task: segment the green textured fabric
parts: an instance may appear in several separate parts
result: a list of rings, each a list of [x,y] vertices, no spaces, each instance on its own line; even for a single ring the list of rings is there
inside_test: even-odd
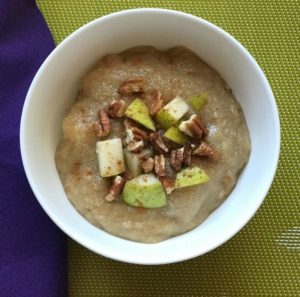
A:
[[[69,286],[70,296],[300,296],[300,235],[299,146],[299,80],[300,58],[299,53],[300,35],[300,2],[296,0],[258,0],[174,1],[168,0],[120,1],[46,1],[38,0],[38,4],[46,19],[56,42],[60,42],[69,34],[82,25],[96,18],[118,10],[140,7],[159,7],[184,11],[202,17],[226,30],[235,37],[251,52],[266,74],[273,89],[280,112],[282,132],[282,140],[281,157],[276,178],[266,200],[254,218],[240,233],[227,243],[211,253],[183,263],[152,267],[132,265],[113,261],[97,255],[69,240]]]

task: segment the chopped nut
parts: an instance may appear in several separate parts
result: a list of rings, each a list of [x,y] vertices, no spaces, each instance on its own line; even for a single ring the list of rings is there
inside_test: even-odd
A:
[[[113,180],[112,184],[107,195],[105,196],[105,200],[109,202],[116,200],[118,196],[119,196],[123,189],[125,182],[125,178],[124,178],[120,176],[115,176]]]
[[[208,133],[208,131],[205,125],[201,119],[197,115],[193,115],[195,116],[192,116],[192,119],[197,126],[202,130],[203,136],[206,136]]]
[[[155,132],[150,134],[149,139],[151,143],[156,151],[162,154],[167,153],[168,153],[170,149],[169,148],[166,142],[162,137],[160,133]]]
[[[151,116],[155,116],[161,109],[163,105],[163,100],[159,97],[158,96],[156,100],[155,98],[155,102],[154,100],[150,107],[150,114]]]
[[[194,114],[187,121],[183,121],[179,126],[179,129],[186,134],[190,136],[199,139],[201,139],[208,134],[207,129],[202,121],[198,116]]]
[[[148,139],[148,137],[147,132],[144,131],[135,126],[132,126],[132,124],[130,121],[126,121],[126,123],[124,122],[126,128],[125,129],[125,135],[124,146],[127,146],[127,149],[132,152],[137,152],[141,151],[144,147],[145,143]]]
[[[190,166],[192,159],[192,152],[195,146],[194,144],[186,144],[184,147],[183,162],[183,166]]]
[[[142,140],[142,138],[138,135],[134,135],[134,133],[133,133],[131,128],[126,128],[125,133],[125,142],[127,145],[132,142],[137,142]]]
[[[148,138],[148,133],[137,126],[135,122],[127,118],[124,120],[125,132],[127,134],[129,134],[136,139],[141,139],[145,141],[147,141],[149,137]]]
[[[123,116],[126,110],[126,104],[124,100],[113,100],[109,105],[107,111],[108,116],[111,118],[119,118]]]
[[[144,173],[148,173],[152,171],[154,168],[154,159],[150,157],[145,157],[147,158],[143,158],[141,162],[141,166]]]
[[[134,141],[129,142],[127,146],[128,151],[132,152],[134,153],[139,152],[143,149],[144,145],[144,141],[142,140],[137,141],[133,140]]]
[[[110,120],[106,113],[103,109],[100,109],[98,113],[98,117],[99,121],[98,123],[93,123],[93,127],[96,132],[96,135],[101,138],[101,137],[105,137],[108,136],[111,130],[111,125]]]
[[[170,159],[170,164],[172,168],[176,171],[180,171],[182,167],[183,161],[184,151],[184,147],[181,148],[176,150],[172,150],[171,152]]]
[[[161,93],[156,89],[154,89],[151,93],[152,98],[150,108],[150,115],[153,116],[154,116],[159,112],[163,105],[163,101],[161,97]]]
[[[192,151],[194,147],[194,145],[192,144],[186,144],[185,146],[181,148],[176,150],[172,150],[170,156],[170,164],[172,168],[176,171],[179,171],[183,168],[181,167],[186,167],[190,165],[191,164],[192,156]]]
[[[160,180],[165,190],[167,195],[171,194],[175,189],[175,179],[171,178],[166,176],[167,177],[161,177]]]
[[[132,127],[131,129],[133,134],[136,136],[138,136],[145,141],[147,141],[149,139],[148,134],[147,132],[137,127]]]
[[[141,77],[135,77],[137,78],[132,78],[123,82],[120,86],[118,90],[119,94],[124,95],[131,95],[135,93],[144,92],[145,82],[143,78]]]
[[[205,157],[209,158],[213,160],[217,160],[219,157],[218,153],[207,143],[202,141],[200,145],[193,151],[193,155],[199,156],[201,157]]]
[[[165,158],[163,154],[159,154],[161,155],[156,155],[154,158],[154,167],[156,175],[160,177],[166,175],[166,162]]]

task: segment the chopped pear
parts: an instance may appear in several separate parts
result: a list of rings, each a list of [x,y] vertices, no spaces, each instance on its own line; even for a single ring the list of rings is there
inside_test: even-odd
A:
[[[193,135],[190,130],[189,127],[189,126],[191,122],[190,118],[189,120],[183,121],[182,121],[178,127],[180,131],[181,131],[187,135],[191,137],[193,137]]]
[[[155,126],[153,121],[149,113],[149,111],[147,105],[140,99],[135,99],[128,107],[125,113],[126,116],[131,119],[135,121],[149,129],[153,131],[156,131]]]
[[[187,136],[179,130],[179,128],[172,126],[164,133],[164,136],[168,139],[178,144],[183,145],[187,143],[189,139],[189,137]]]
[[[159,180],[152,174],[142,174],[137,177],[126,182],[122,195],[125,202],[130,205],[136,207],[153,208],[157,208],[165,206],[167,202],[166,195],[163,187]]]
[[[205,183],[209,181],[209,177],[208,176],[201,168],[197,167],[192,167],[194,168],[187,168],[180,171],[177,175],[175,183],[175,188],[180,188],[185,187],[202,184]]]
[[[189,107],[187,104],[181,97],[178,96],[175,98],[163,107],[158,113],[156,117],[156,119],[159,124],[163,129],[167,129],[169,128],[179,121],[189,109]]]
[[[125,150],[124,149],[124,153],[126,161],[126,162],[128,169],[133,176],[134,178],[142,173],[142,170],[140,162],[140,158],[138,154],[130,152],[131,151]]]
[[[207,93],[204,93],[204,94],[192,96],[189,99],[189,101],[192,107],[195,111],[199,111],[206,102],[207,100]]]
[[[113,176],[125,171],[125,165],[123,155],[122,143],[120,138],[116,138],[103,141],[98,141],[96,144],[96,152],[98,156],[99,169],[101,177],[108,177]]]

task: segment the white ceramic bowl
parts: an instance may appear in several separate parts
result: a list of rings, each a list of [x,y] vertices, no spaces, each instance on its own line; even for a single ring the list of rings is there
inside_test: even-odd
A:
[[[145,264],[161,264],[181,261],[204,254],[218,247],[236,234],[253,216],[263,201],[270,187],[276,170],[280,147],[280,129],[278,113],[272,91],[261,69],[247,50],[230,35],[214,25],[200,18],[180,12],[160,9],[136,9],[115,13],[95,20],[77,30],[56,47],[40,68],[35,77],[28,92],[23,110],[20,133],[20,139],[22,158],[28,180],[37,199],[50,218],[68,235],[87,248],[104,256],[126,262]],[[118,238],[93,226],[79,214],[66,197],[63,187],[57,172],[54,159],[56,147],[62,135],[62,121],[67,111],[72,105],[76,96],[79,80],[102,55],[109,53],[116,53],[137,45],[151,45],[163,50],[178,45],[183,45],[193,50],[205,61],[219,72],[232,89],[244,112],[251,136],[252,150],[249,162],[243,171],[234,190],[223,204],[211,214],[207,220],[192,231],[156,244],[142,244]]]

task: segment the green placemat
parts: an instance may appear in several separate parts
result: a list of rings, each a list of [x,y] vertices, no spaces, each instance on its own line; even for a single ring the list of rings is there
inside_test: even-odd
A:
[[[276,178],[265,202],[252,221],[240,233],[227,243],[211,253],[183,263],[152,267],[140,266],[121,263],[104,258],[93,253],[69,239],[69,286],[70,296],[300,296],[300,225],[299,212],[300,208],[299,173],[299,84],[300,58],[299,54],[300,30],[300,2],[296,0],[278,0],[184,1],[158,0],[146,1],[113,1],[47,1],[37,0],[38,4],[46,19],[56,42],[60,42],[69,34],[82,25],[96,18],[118,10],[140,7],[160,7],[184,11],[204,18],[216,24],[234,36],[251,52],[265,72],[273,89],[280,112],[282,129],[282,139],[281,158]]]

